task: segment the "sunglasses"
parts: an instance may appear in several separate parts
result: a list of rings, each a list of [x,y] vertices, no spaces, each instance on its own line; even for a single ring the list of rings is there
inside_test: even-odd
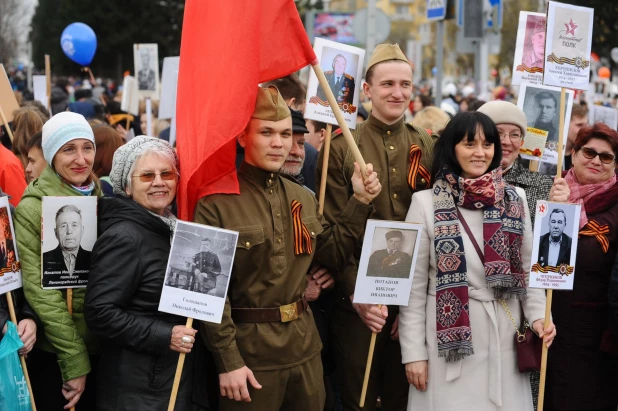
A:
[[[131,176],[134,178],[139,177],[141,182],[153,182],[158,174],[162,180],[168,181],[176,179],[177,173],[173,171],[164,171],[160,173],[148,172]]]
[[[605,164],[609,164],[615,161],[615,157],[613,154],[605,153],[599,153],[594,150],[587,147],[582,147],[581,150],[585,158],[589,159],[593,159],[597,156],[599,156],[600,161]]]

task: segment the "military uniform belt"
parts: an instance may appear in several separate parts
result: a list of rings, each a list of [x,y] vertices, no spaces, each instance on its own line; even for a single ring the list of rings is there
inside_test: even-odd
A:
[[[231,308],[231,316],[234,322],[239,323],[250,323],[273,322],[289,322],[297,319],[303,312],[307,310],[308,304],[304,296],[301,299],[293,303],[273,308]]]

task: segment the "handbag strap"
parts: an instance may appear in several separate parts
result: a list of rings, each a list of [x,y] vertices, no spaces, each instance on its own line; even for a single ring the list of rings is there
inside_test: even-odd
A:
[[[482,263],[484,264],[484,256],[481,251],[480,247],[472,233],[466,221],[458,208],[457,207],[457,212],[459,220],[464,228],[478,255]],[[518,341],[523,341],[520,339],[525,338],[525,331],[529,326],[527,322],[524,317],[523,333],[520,331],[506,303],[503,299],[499,299],[500,303],[507,314],[516,331],[518,337]]]
[[[479,257],[482,263],[484,264],[484,256],[482,252],[481,251],[480,247],[472,233],[466,221],[460,211],[458,207],[457,209],[456,207],[459,220],[463,226]]]

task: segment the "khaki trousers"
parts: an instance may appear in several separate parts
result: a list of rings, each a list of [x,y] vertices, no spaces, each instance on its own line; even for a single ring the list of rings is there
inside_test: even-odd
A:
[[[263,387],[259,390],[249,387],[251,403],[239,402],[225,397],[220,397],[220,411],[227,411],[245,410],[268,411],[322,411],[324,407],[325,395],[322,366],[320,355],[317,355],[310,360],[300,365],[294,367],[270,371],[253,371],[256,379]]]

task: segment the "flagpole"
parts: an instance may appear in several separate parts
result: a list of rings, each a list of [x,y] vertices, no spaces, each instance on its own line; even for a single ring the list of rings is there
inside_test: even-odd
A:
[[[342,131],[349,148],[354,156],[354,159],[359,165],[364,180],[366,176],[366,164],[359,150],[348,126],[345,120],[337,102],[320,65],[317,60],[311,65],[326,96],[331,108]]]
[[[319,195],[319,213],[323,214],[325,198],[326,181],[328,172],[328,168],[330,147],[332,130],[332,124],[327,124],[324,144],[322,148],[324,154],[323,159],[321,178],[320,188]]]

